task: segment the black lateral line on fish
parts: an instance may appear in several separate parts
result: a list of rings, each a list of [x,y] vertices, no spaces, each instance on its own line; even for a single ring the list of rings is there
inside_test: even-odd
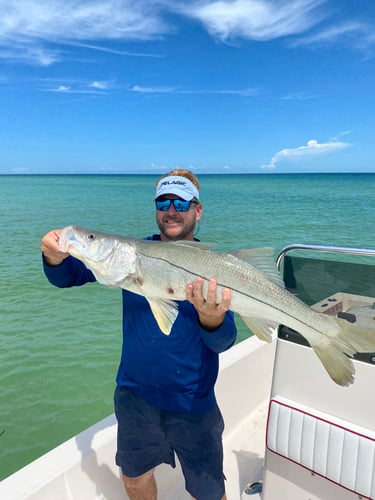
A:
[[[169,262],[166,258],[151,256],[144,253],[138,249],[138,253],[142,255],[146,258],[150,258],[164,262],[176,268],[193,275],[197,277],[201,277],[207,281],[210,279],[207,276],[195,273],[190,270],[180,265]],[[264,304],[295,320],[297,319],[290,315],[286,312],[266,302],[252,296],[245,292],[241,292],[236,289],[224,284],[217,282],[218,286],[229,288],[234,291],[245,296],[262,304]],[[323,335],[318,329],[306,323],[299,319],[298,318],[298,322],[310,329],[314,330],[316,332],[320,335]]]

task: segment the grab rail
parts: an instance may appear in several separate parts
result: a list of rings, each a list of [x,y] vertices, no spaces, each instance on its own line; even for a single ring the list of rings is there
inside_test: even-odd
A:
[[[375,249],[361,248],[344,247],[338,246],[331,246],[307,244],[293,244],[283,248],[278,255],[276,262],[276,264],[279,271],[283,260],[287,253],[293,250],[309,250],[334,253],[360,255],[375,256]]]

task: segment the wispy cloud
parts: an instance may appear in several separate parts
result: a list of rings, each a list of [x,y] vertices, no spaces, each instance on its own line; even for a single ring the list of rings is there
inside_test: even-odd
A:
[[[312,33],[309,33],[297,38],[290,42],[290,46],[320,46],[324,45],[325,46],[340,42],[345,45],[349,45],[357,49],[364,48],[374,44],[375,40],[373,29],[365,22],[351,21],[349,22],[339,22],[336,24],[326,26]]]
[[[169,170],[171,170],[175,168],[182,168],[190,170],[195,172],[199,172],[201,169],[201,167],[196,165],[191,164],[183,165],[166,165],[160,164],[156,162],[153,162],[148,165],[150,166],[146,166],[141,170],[153,172],[159,173],[158,172],[164,173]]]
[[[214,90],[208,92],[213,93],[225,95],[236,95],[246,97],[252,97],[258,95],[262,91],[258,88],[247,88],[243,89],[234,89]]]
[[[180,88],[171,86],[151,87],[144,87],[135,85],[128,90],[135,92],[147,94],[169,93],[174,94],[198,94],[196,95],[205,94],[235,95],[246,97],[252,97],[259,94],[260,90],[256,88],[234,89],[195,89],[193,90]]]
[[[71,43],[71,45],[84,48],[90,49],[95,51],[104,52],[116,55],[132,57],[156,58],[161,58],[166,57],[162,54],[152,53],[123,50],[116,49],[112,47],[107,47],[95,44],[81,43],[76,41]]]
[[[173,30],[161,17],[159,9],[155,7],[154,1],[140,0],[108,0],[104,3],[93,0],[14,0],[10,2],[6,0],[0,0],[0,56],[45,66],[60,60],[61,54],[58,44],[82,44],[86,41],[112,41],[135,40],[141,41],[153,39]],[[96,46],[97,50],[106,50],[102,47]]]
[[[163,86],[155,87],[144,87],[136,85],[135,85],[129,89],[130,91],[135,92],[146,94],[163,93],[176,93],[177,89],[174,87]]]
[[[110,82],[106,81],[93,81],[89,86],[95,89],[105,90],[109,90],[114,85]]]
[[[63,60],[64,56],[61,50],[55,49],[50,49],[44,46],[41,46],[39,41],[33,40],[18,40],[12,37],[8,40],[2,40],[0,35],[0,58],[24,64],[31,64],[46,67]]]
[[[63,93],[70,93],[71,91],[71,87],[62,85],[61,85],[56,88],[50,90]]]
[[[205,29],[214,37],[225,42],[240,39],[260,41],[267,41],[287,37],[289,47],[302,46],[325,46],[335,44],[345,45],[353,49],[365,51],[375,46],[375,36],[373,27],[366,18],[361,19],[359,10],[356,16],[346,17],[345,10],[340,6],[333,7],[328,0],[221,0],[205,0],[198,2],[185,2],[184,6],[179,8],[182,13],[202,23]]]
[[[275,2],[268,0],[240,0],[228,1],[218,0],[216,1],[196,2],[186,3],[181,10],[184,14],[196,19],[202,23],[211,35],[224,41],[234,38],[242,38],[263,41],[302,33],[309,29],[324,18],[324,14],[318,9],[327,0],[300,0]]]
[[[22,37],[37,37],[51,41],[76,39],[81,41],[106,39],[119,40],[144,40],[149,39],[169,31],[166,24],[159,15],[159,11],[155,7],[155,2],[144,0],[108,0],[102,3],[95,0],[14,0],[10,3],[6,0],[0,0],[1,39],[18,34]]]
[[[23,80],[23,84],[28,86],[28,87],[41,92],[51,92],[63,94],[91,94],[104,95],[115,91],[119,88],[115,79],[111,80],[91,80],[84,78],[71,78],[67,77],[65,78],[40,78],[27,80]]]
[[[104,95],[115,92],[124,91],[147,95],[150,94],[199,95],[233,95],[241,97],[253,97],[261,94],[261,89],[256,88],[230,89],[188,89],[175,86],[147,86],[135,85],[131,86],[122,84],[115,80],[99,80],[89,81],[83,78],[66,78],[64,79],[51,78],[31,80],[26,83],[41,92],[50,92],[64,94],[91,94]],[[0,78],[0,83],[10,83],[7,78]]]
[[[297,93],[293,93],[287,94],[281,97],[282,100],[291,101],[301,101],[314,99],[318,98],[318,95],[304,92],[295,92]]]
[[[43,80],[39,81],[39,90],[45,92],[50,92],[64,94],[81,94],[104,95],[110,90],[113,86],[112,82],[100,81],[87,82],[83,81],[56,81],[48,79],[44,81]]]
[[[302,45],[327,44],[348,41],[356,48],[375,44],[375,36],[366,21],[353,18],[348,21],[341,9],[337,8],[333,17],[328,0],[117,0],[101,1],[93,0],[0,0],[0,57],[18,62],[48,66],[72,57],[72,45],[124,56],[163,57],[158,54],[125,50],[121,43],[129,41],[146,41],[164,38],[183,29],[184,17],[197,22],[214,38],[223,42],[238,40],[268,41],[288,36],[288,44]]]
[[[93,94],[102,95],[105,93],[102,91],[89,88],[73,88],[69,86],[61,85],[59,87],[53,88],[44,89],[45,91],[58,93],[67,94]]]
[[[298,157],[309,157],[317,155],[322,155],[338,151],[350,147],[350,143],[340,141],[333,139],[325,143],[320,143],[316,140],[312,139],[305,145],[293,148],[282,149],[273,156],[269,163],[261,166],[261,169],[266,170],[274,170],[279,162],[284,160],[291,159]]]

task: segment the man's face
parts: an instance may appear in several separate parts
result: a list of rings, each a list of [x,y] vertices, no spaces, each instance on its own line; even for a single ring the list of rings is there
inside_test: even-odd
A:
[[[189,211],[184,212],[175,210],[173,203],[171,203],[169,209],[165,211],[156,210],[156,221],[160,230],[160,234],[161,240],[168,241],[174,241],[186,239],[193,241],[196,222],[200,219],[203,209],[202,204],[191,203]],[[175,195],[170,194],[163,196],[163,199],[180,199]]]

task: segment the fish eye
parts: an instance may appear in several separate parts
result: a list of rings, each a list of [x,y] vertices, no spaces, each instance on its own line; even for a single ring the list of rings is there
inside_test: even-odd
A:
[[[92,241],[96,239],[96,235],[93,233],[91,233],[87,235],[87,239],[90,241]]]

